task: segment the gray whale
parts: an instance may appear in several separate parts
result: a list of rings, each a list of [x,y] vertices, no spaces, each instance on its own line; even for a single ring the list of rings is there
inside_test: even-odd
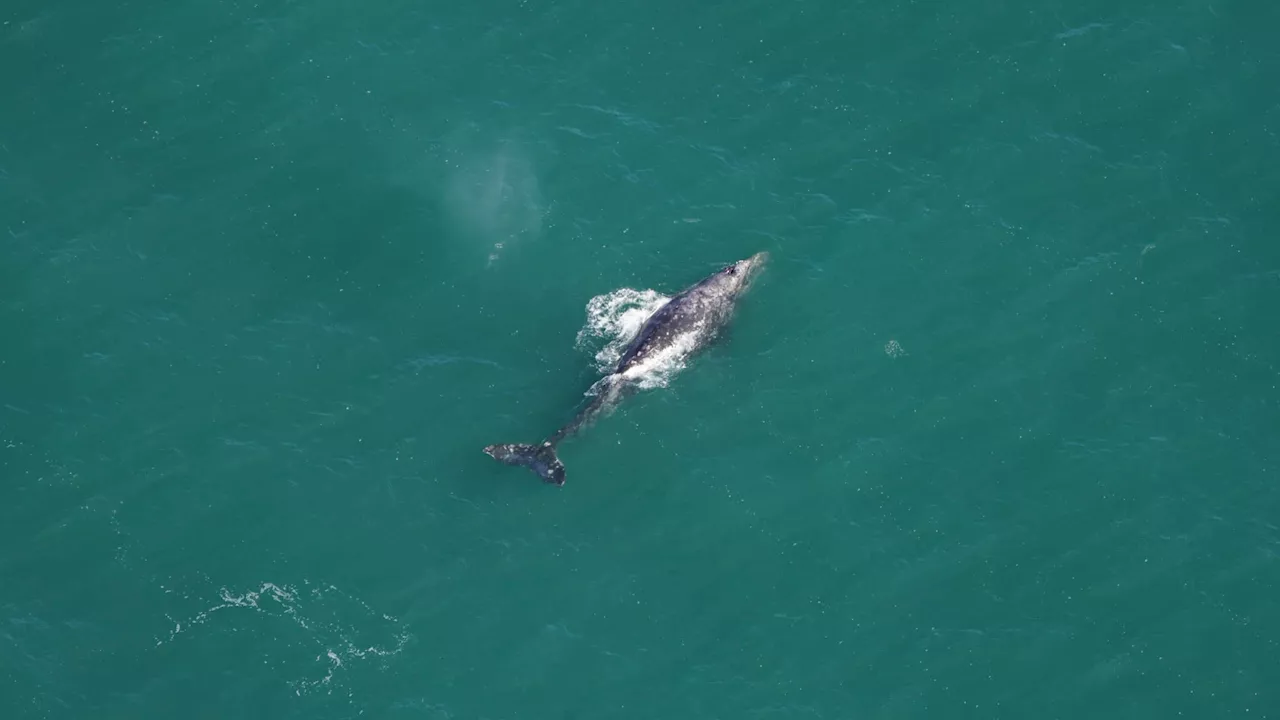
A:
[[[664,362],[694,355],[711,343],[731,319],[738,302],[767,262],[769,254],[761,252],[749,258],[732,263],[679,293],[649,317],[623,352],[609,373],[593,386],[592,399],[566,424],[540,444],[498,444],[486,446],[484,452],[504,464],[529,468],[546,483],[562,486],[565,481],[565,468],[555,450],[562,440],[577,433],[614,408],[628,395],[636,390],[638,380],[656,361]]]

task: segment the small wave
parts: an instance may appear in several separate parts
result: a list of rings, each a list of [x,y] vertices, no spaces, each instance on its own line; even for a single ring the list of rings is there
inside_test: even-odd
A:
[[[579,350],[593,353],[599,372],[608,372],[621,356],[627,345],[648,319],[671,299],[653,290],[637,290],[629,288],[622,288],[606,294],[593,297],[586,306],[587,321],[577,335],[576,346]]]

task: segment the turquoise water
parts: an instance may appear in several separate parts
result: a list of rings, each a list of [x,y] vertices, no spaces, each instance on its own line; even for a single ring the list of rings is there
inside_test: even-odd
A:
[[[425,2],[15,2],[0,11],[0,718],[1061,718],[1276,717],[1280,503],[1277,499],[1280,269],[1280,52],[1273,41],[1280,10],[1262,2],[917,3]],[[764,249],[773,257],[722,342],[561,449],[569,482],[557,489],[482,455],[487,443],[537,441],[568,419],[595,377],[611,314],[590,312],[592,298],[670,295],[719,266]]]

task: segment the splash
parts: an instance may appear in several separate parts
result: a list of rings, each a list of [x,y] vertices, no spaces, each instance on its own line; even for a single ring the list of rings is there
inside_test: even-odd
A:
[[[587,321],[577,335],[576,346],[580,351],[593,352],[598,370],[603,373],[609,372],[621,356],[627,345],[651,316],[671,299],[653,290],[636,290],[629,288],[622,288],[607,294],[594,297],[588,302],[586,309]]]
[[[622,376],[643,390],[666,387],[671,379],[686,366],[686,360],[695,348],[700,332],[696,328],[674,338],[662,351],[646,357],[643,362],[629,368]]]
[[[576,348],[593,354],[598,372],[606,373],[610,372],[630,343],[651,316],[672,299],[654,290],[621,289],[591,298],[586,307],[587,321],[577,335]],[[697,334],[696,329],[676,339],[666,349],[627,371],[624,377],[642,389],[665,387],[673,375],[683,368],[685,359],[696,344]],[[594,394],[600,388],[598,382],[587,394]]]

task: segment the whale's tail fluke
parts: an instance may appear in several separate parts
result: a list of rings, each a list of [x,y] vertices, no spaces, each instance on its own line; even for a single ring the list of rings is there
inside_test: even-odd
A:
[[[500,462],[509,465],[526,467],[534,472],[545,482],[559,486],[564,484],[565,476],[565,467],[556,454],[554,445],[550,442],[545,442],[539,445],[519,444],[505,444],[491,445],[484,448],[484,452]]]

